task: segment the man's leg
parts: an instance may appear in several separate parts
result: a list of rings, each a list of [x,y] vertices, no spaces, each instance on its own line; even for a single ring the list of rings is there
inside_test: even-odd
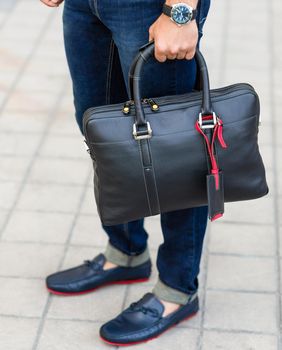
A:
[[[65,0],[63,16],[65,50],[72,79],[75,109],[77,122],[83,134],[82,120],[84,111],[90,107],[124,101],[128,98],[122,72],[118,53],[112,38],[112,32],[104,26],[96,15],[94,3],[83,0]],[[105,283],[129,280],[145,280],[150,276],[151,264],[147,244],[147,233],[144,229],[142,219],[125,224],[112,226],[102,226],[110,238],[104,253],[95,258],[92,262],[88,261],[84,264],[70,270],[60,272],[47,277],[47,286],[51,292],[65,294],[87,292]],[[97,278],[95,268],[102,268],[107,271],[107,275],[99,273],[101,278]],[[120,268],[113,270],[117,264]]]

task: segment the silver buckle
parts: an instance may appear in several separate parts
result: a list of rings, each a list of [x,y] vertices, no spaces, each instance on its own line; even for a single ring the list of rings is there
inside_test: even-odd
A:
[[[133,135],[135,139],[136,140],[147,139],[152,137],[152,130],[149,122],[146,122],[147,128],[147,134],[142,135],[138,135],[137,132],[137,130],[136,123],[133,124]]]
[[[199,114],[199,117],[198,122],[201,129],[209,129],[214,128],[218,121],[217,118],[216,114],[213,111],[213,124],[207,125],[203,125],[202,113]]]

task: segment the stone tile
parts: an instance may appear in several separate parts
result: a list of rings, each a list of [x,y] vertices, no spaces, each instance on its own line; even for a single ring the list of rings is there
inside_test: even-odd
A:
[[[46,301],[47,297],[47,293],[45,291],[45,286],[41,280],[37,280],[18,278],[0,278],[0,282],[1,286],[0,293],[0,315],[8,315],[32,317],[41,317]]]
[[[218,349],[227,350],[238,350],[236,349],[245,350],[252,350],[250,349],[259,350],[277,350],[277,340],[276,336],[265,335],[237,333],[220,332],[208,331],[204,331],[203,340],[203,350],[220,350]]]
[[[53,106],[56,102],[57,97],[54,92],[50,93],[44,92],[35,92],[21,91],[17,89],[10,97],[5,107],[6,112],[18,111],[27,113],[31,113],[35,112],[40,113],[45,113],[50,110],[50,106]]]
[[[230,203],[226,203],[225,207],[225,211],[224,218],[221,220],[224,222],[244,223],[267,224],[272,224],[274,220],[273,209],[273,204],[274,206],[273,199],[269,196],[268,196],[252,201],[247,201]]]
[[[39,74],[47,70],[50,76],[62,77],[66,78],[70,76],[69,75],[68,67],[65,61],[61,61],[61,60],[56,61],[56,64],[52,64],[47,60],[43,60],[41,56],[41,58],[38,57],[33,59],[26,70],[26,75],[33,74]]]
[[[57,320],[47,320],[39,343],[38,350],[78,350],[76,349],[91,350],[95,349],[104,350],[113,350],[117,348],[108,345],[101,341],[99,335],[100,323],[84,322],[77,322]]]
[[[80,210],[82,214],[86,214],[99,216],[98,215],[98,213],[94,195],[94,191],[93,186],[87,188],[87,191],[82,203],[81,210]]]
[[[214,222],[211,226],[209,248],[209,252],[229,254],[252,255],[271,256],[275,255],[275,236],[274,227],[270,225],[237,225],[220,222]]]
[[[18,209],[30,210],[34,210],[66,212],[74,212],[77,210],[83,189],[81,186],[72,186],[50,185],[46,186],[45,184],[26,184],[18,203],[17,206]]]
[[[82,137],[75,137],[56,135],[50,134],[46,139],[40,151],[40,155],[54,157],[75,158],[86,159],[84,160],[90,159],[89,155],[86,151],[85,147],[84,138]]]
[[[276,270],[274,258],[258,258],[246,257],[222,256],[210,255],[209,260],[207,284],[207,288],[218,289],[243,290],[248,291],[275,292],[277,288],[276,283]]]
[[[179,350],[186,350],[188,345],[189,350],[197,350],[197,343],[199,335],[199,331],[192,329],[174,327],[160,337],[152,341],[145,346],[142,344],[137,345],[133,348],[141,350],[149,349],[152,350],[170,350],[176,347]],[[125,349],[129,349],[129,347],[124,347]]]
[[[36,160],[34,164],[30,174],[29,181],[43,183],[43,184],[50,183],[64,184],[84,185],[85,178],[88,174],[90,165],[87,161],[77,160],[47,158],[47,159],[41,158]]]
[[[41,92],[57,93],[62,89],[64,82],[65,82],[63,78],[58,76],[50,76],[48,72],[48,71],[44,72],[40,73],[42,74],[34,74],[24,75],[20,80],[17,85],[17,89],[20,91],[32,92],[33,93],[34,91]],[[43,46],[39,49],[42,51]],[[40,81],[40,84],[37,83]],[[45,58],[46,60],[46,56],[45,54]]]
[[[2,226],[5,221],[7,217],[8,211],[0,210],[0,227],[2,227]]]
[[[0,201],[0,210],[6,210],[10,209],[13,205],[17,195],[20,185],[20,184],[12,182],[0,182],[0,194],[1,192]]]
[[[277,331],[276,318],[276,299],[275,295],[267,295],[251,293],[207,291],[206,298],[206,307],[204,325],[205,328],[219,328],[223,330],[251,331],[258,332],[274,333]]]
[[[0,316],[0,325],[1,323],[0,332],[0,348],[8,350],[28,350],[32,349],[32,347],[37,330],[39,322],[39,320],[35,319],[23,319],[11,317],[4,317]]]
[[[26,277],[32,277],[45,278],[49,273],[54,272],[57,268],[62,255],[64,247],[63,246],[49,245],[44,245],[31,243],[25,244],[2,242],[0,244],[0,276],[13,276],[25,278]]]
[[[45,242],[48,243],[65,243],[70,231],[74,217],[74,214],[63,214],[51,213],[37,212],[19,211],[15,211],[8,224],[4,232],[3,237],[4,241],[29,241],[41,243]]]
[[[29,158],[22,157],[6,156],[0,158],[0,181],[10,181],[17,182],[21,181],[24,176],[29,164]]]
[[[0,129],[2,132],[13,133],[11,132],[24,133],[34,133],[31,135],[25,135],[26,139],[30,136],[34,137],[37,132],[39,133],[43,131],[46,125],[48,118],[48,113],[24,113],[20,111],[16,112],[10,112],[4,111],[0,119]]]
[[[67,135],[78,137],[81,137],[81,134],[75,119],[74,111],[72,112],[67,111],[67,112],[58,111],[54,120],[53,121],[49,131],[50,134],[62,135],[66,136]]]
[[[270,169],[270,171],[273,167],[273,155],[272,146],[268,144],[261,144],[259,148],[260,149],[260,153],[265,167],[266,169]]]
[[[114,317],[121,312],[126,286],[120,285],[114,285],[99,289],[98,288],[95,292],[79,296],[70,296],[66,298],[58,296],[53,298],[48,314],[48,318],[61,319],[87,320],[105,322]]]
[[[101,224],[100,219],[97,215],[93,214],[94,215],[85,215],[81,214],[78,218],[75,225],[71,241],[71,244],[85,245],[89,246],[102,247],[104,248],[106,246],[108,239],[107,235],[103,229]]]
[[[38,146],[40,139],[40,135],[29,134],[9,133],[0,133],[0,155],[16,155],[17,157],[22,156],[32,156]]]
[[[161,226],[160,221],[160,217],[158,216],[156,217],[151,217],[145,218],[144,222],[144,226],[149,236],[149,240],[148,242],[150,247],[156,249],[160,246],[159,245],[163,243],[163,238]]]

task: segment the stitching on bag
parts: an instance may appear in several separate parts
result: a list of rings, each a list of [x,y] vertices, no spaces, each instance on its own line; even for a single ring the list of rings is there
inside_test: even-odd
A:
[[[141,141],[138,141],[138,145],[140,156],[140,163],[141,161],[142,170],[144,181],[146,192],[147,200],[149,209],[151,216],[152,214],[153,216],[152,211],[149,198],[147,184],[144,171],[144,167],[142,159],[143,159],[142,154],[141,145]]]
[[[151,162],[152,170],[154,181],[154,185],[157,198],[158,205],[158,209],[159,213],[161,211],[160,208],[160,204],[158,192],[157,188],[157,184],[155,175],[154,164],[151,150],[151,146],[149,142],[148,141],[148,146]]]
[[[109,59],[108,66],[106,82],[106,104],[110,104],[110,96],[111,83],[112,73],[113,64],[114,50],[114,43],[113,39],[111,39],[109,51],[109,56],[108,61]]]

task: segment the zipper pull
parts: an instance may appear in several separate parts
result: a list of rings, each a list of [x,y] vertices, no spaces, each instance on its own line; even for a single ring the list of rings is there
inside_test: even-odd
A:
[[[122,112],[126,115],[128,115],[130,112],[131,106],[134,105],[134,101],[132,100],[128,100],[130,101],[126,101],[124,104]]]
[[[159,106],[152,98],[148,98],[147,101],[147,102],[149,105],[152,111],[155,112],[159,110]]]

